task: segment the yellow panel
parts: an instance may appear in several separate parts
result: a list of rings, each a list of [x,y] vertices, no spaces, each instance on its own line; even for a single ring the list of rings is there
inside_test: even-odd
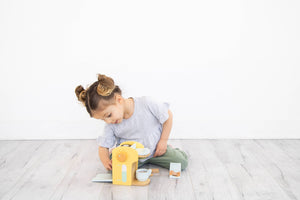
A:
[[[113,180],[113,184],[124,185],[132,185],[132,183],[135,177],[135,171],[137,170],[138,164],[138,154],[136,150],[132,148],[124,146],[119,146],[112,150],[112,168]]]

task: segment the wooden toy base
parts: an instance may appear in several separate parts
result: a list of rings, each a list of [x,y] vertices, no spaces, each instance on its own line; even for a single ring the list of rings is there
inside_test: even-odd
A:
[[[139,181],[136,179],[133,180],[132,185],[137,186],[144,186],[149,184],[150,183],[150,179],[149,178],[145,181]]]

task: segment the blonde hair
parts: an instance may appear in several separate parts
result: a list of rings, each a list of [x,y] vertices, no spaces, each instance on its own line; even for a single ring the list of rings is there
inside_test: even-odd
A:
[[[119,86],[115,85],[114,81],[112,78],[102,74],[98,74],[98,81],[95,82],[90,86],[86,89],[84,89],[84,87],[80,85],[76,87],[75,92],[76,95],[78,99],[86,108],[91,117],[92,117],[92,110],[96,110],[98,109],[102,110],[108,105],[114,104],[114,98],[115,94],[123,95],[122,94],[122,92]],[[98,108],[99,104],[100,101],[102,103],[100,107],[101,108]]]

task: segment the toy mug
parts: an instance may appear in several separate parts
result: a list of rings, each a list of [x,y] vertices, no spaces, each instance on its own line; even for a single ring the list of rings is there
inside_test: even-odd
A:
[[[138,181],[146,181],[149,177],[151,175],[152,171],[151,169],[139,169],[137,170],[136,171],[136,177]]]

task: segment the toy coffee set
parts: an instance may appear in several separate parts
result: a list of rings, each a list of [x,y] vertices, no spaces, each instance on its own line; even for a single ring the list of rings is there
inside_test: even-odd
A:
[[[149,185],[150,181],[149,177],[153,175],[153,173],[159,173],[159,169],[138,169],[138,158],[147,158],[150,154],[150,149],[144,147],[142,144],[135,141],[127,141],[122,143],[117,147],[113,149],[112,154],[112,174],[99,174],[91,181],[96,182],[111,182],[117,185],[129,185],[140,186]],[[180,178],[180,174],[181,168],[180,163],[170,163],[170,172],[169,174],[170,178]]]

